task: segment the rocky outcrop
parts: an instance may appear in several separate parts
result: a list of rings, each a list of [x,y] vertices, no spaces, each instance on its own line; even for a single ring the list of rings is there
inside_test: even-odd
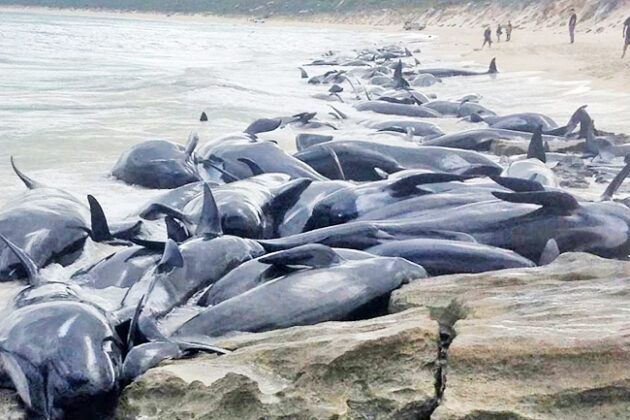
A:
[[[412,419],[427,418],[436,406],[436,373],[440,373],[438,355],[439,326],[422,307],[371,320],[352,322],[334,322],[257,334],[245,334],[217,343],[235,351],[222,357],[204,355],[188,360],[167,363],[151,370],[124,390],[117,413],[119,419],[149,418],[164,419],[182,418],[245,419],[275,418],[298,419],[379,419],[383,418]]]
[[[257,334],[243,334],[224,340],[219,344],[234,350],[230,355],[218,357],[205,355],[188,360],[166,363],[150,371],[125,390],[116,416],[121,419],[143,418],[336,419],[497,419],[630,418],[630,263],[602,259],[585,253],[562,254],[554,263],[546,267],[501,271],[482,274],[435,277],[415,282],[393,293],[390,305],[391,315],[371,320],[344,323],[334,322]]]
[[[552,265],[540,268],[504,271],[475,275],[450,276],[428,279],[396,292],[391,301],[391,310],[398,311],[418,307],[438,308],[456,307],[465,318],[458,321],[455,327],[457,335],[449,350],[446,391],[441,406],[432,414],[434,419],[553,419],[586,418],[609,419],[630,418],[630,263],[602,259],[588,254],[573,253],[561,255]]]

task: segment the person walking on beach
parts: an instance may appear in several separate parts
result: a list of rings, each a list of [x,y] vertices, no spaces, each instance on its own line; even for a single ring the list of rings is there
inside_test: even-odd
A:
[[[487,43],[490,49],[491,47],[492,42],[491,37],[491,29],[489,25],[484,32],[484,41],[482,46],[482,50]]]
[[[624,44],[622,56],[621,58],[624,58],[628,47],[629,44],[630,46],[630,17],[628,17],[624,23],[622,34],[625,40],[624,39]]]
[[[569,24],[570,43],[573,44],[575,39],[575,29],[577,21],[577,16],[574,10],[575,9],[571,9],[572,13],[570,17]]]
[[[511,39],[511,35],[513,27],[512,26],[511,21],[508,21],[508,23],[506,27],[506,42],[509,42]]]
[[[497,42],[500,42],[500,38],[503,32],[502,29],[501,24],[498,24],[496,32],[497,38]]]

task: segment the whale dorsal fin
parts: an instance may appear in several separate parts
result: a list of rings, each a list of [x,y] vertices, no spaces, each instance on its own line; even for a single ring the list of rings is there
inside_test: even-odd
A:
[[[184,261],[181,253],[176,243],[172,240],[168,239],[166,243],[162,257],[160,261],[157,266],[158,273],[168,273],[176,268],[180,268],[184,266]],[[151,286],[147,292],[147,295],[150,294],[152,288]]]
[[[521,192],[517,193],[512,193],[496,192],[497,191],[491,193],[500,200],[515,203],[533,204],[543,206],[544,208],[564,210],[565,211],[570,211],[578,209],[580,206],[576,199],[570,194],[564,192],[554,191]]]
[[[282,186],[276,191],[275,195],[267,205],[267,213],[273,215],[275,221],[281,221],[283,218],[286,211],[296,204],[304,190],[312,183],[312,179],[300,178],[288,182]]]
[[[221,219],[217,205],[213,195],[208,184],[204,183],[203,190],[203,204],[199,221],[197,228],[195,232],[195,236],[217,237],[222,235]]]
[[[250,159],[248,158],[238,158],[237,160],[242,163],[248,166],[248,167],[254,176],[261,175],[265,173],[259,165]]]
[[[331,248],[327,246],[319,244],[307,244],[283,251],[281,251],[265,256],[259,259],[260,262],[267,264],[279,266],[304,266],[312,268],[323,268],[338,264],[345,260]]]
[[[207,122],[208,120],[207,114],[204,112],[202,112],[200,118],[200,122]]]
[[[45,185],[39,182],[34,180],[26,175],[18,169],[15,163],[13,156],[12,155],[10,159],[13,170],[16,174],[25,185],[30,189],[43,188],[47,187]]]
[[[488,73],[490,74],[494,74],[498,73],[498,70],[496,64],[496,58],[492,58],[490,63],[489,66]]]
[[[526,192],[545,191],[545,188],[539,182],[532,180],[527,180],[520,178],[508,177],[494,176],[490,176],[491,179],[498,184],[515,192]]]
[[[546,163],[546,157],[545,150],[542,138],[542,126],[538,126],[534,131],[528,148],[527,159],[534,158],[539,160],[544,163]]]
[[[630,173],[630,154],[625,159],[626,163],[627,163],[625,167],[619,172],[611,182],[605,191],[602,195],[601,200],[606,201],[611,200],[613,196],[620,186]]]
[[[89,204],[91,220],[91,237],[96,242],[101,242],[113,239],[105,214],[100,204],[94,196],[88,194],[87,199]]]
[[[166,216],[165,221],[167,232],[167,237],[177,243],[183,242],[189,238],[189,233],[185,226],[179,221],[175,218],[171,216]]]
[[[18,259],[22,265],[26,273],[28,282],[32,286],[38,286],[42,283],[37,264],[20,248],[14,244],[7,238],[4,235],[0,234],[0,238],[7,246],[13,253]]]
[[[298,67],[298,70],[299,68],[301,74],[301,78],[304,79],[308,78],[308,74],[302,67]]]
[[[560,253],[558,245],[555,239],[551,238],[547,242],[541,254],[538,265],[541,266],[549,264],[555,260],[559,255]]]

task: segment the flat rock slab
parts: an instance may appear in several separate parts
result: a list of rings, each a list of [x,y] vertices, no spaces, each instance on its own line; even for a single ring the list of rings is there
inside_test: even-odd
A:
[[[449,349],[445,398],[433,414],[432,419],[615,419],[630,418],[630,263],[604,259],[583,253],[567,253],[548,266],[530,269],[507,270],[475,275],[457,275],[432,278],[408,285],[394,293],[390,306],[391,311],[407,310],[414,307],[428,308],[435,312],[448,307],[450,312],[455,308],[461,318],[455,325],[457,335]]]
[[[235,350],[224,356],[203,355],[192,359],[165,363],[149,371],[124,390],[116,416],[120,419],[150,418],[155,419],[258,419],[262,418],[311,419],[398,419],[415,418],[435,396],[435,374],[438,351],[438,324],[429,317],[425,309],[419,308],[371,320],[352,322],[329,322],[314,326],[298,327],[257,334],[242,334],[216,344]]]

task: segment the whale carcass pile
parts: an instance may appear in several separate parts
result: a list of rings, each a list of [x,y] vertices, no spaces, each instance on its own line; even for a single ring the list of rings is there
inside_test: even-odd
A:
[[[396,46],[361,51],[349,58],[331,52],[299,69],[306,88],[319,90],[313,96],[329,104],[330,113],[320,120],[314,111],[257,120],[237,134],[199,144],[199,136],[191,134],[185,146],[166,141],[146,141],[123,153],[111,172],[114,178],[127,183],[163,191],[123,220],[108,220],[96,197],[81,198],[28,177],[10,162],[27,189],[0,209],[0,279],[21,285],[5,309],[0,331],[0,356],[5,387],[14,389],[30,413],[48,419],[98,417],[111,410],[121,389],[150,368],[167,359],[187,357],[197,352],[226,353],[215,345],[218,338],[239,332],[255,332],[326,322],[364,319],[385,314],[390,294],[404,284],[443,274],[474,273],[547,264],[566,251],[582,251],[608,258],[626,258],[630,249],[630,208],[613,197],[630,171],[623,158],[630,149],[616,137],[597,130],[584,106],[574,112],[563,127],[538,112],[502,115],[483,106],[477,94],[446,101],[421,92],[436,83],[449,83],[449,77],[498,77],[495,59],[486,71],[424,68],[410,50]],[[47,279],[46,265],[76,266],[87,243],[113,249],[108,257],[85,264],[63,279]],[[570,178],[610,178],[611,167],[616,174],[598,200],[586,199],[565,188]],[[290,126],[298,132],[295,153],[288,153],[272,140],[274,131]],[[439,126],[440,120],[461,118],[478,127],[446,134]],[[498,158],[496,144],[511,144],[517,149],[524,143],[523,154]],[[357,138],[352,132],[359,125],[371,134]],[[204,112],[202,124],[212,124]]]

